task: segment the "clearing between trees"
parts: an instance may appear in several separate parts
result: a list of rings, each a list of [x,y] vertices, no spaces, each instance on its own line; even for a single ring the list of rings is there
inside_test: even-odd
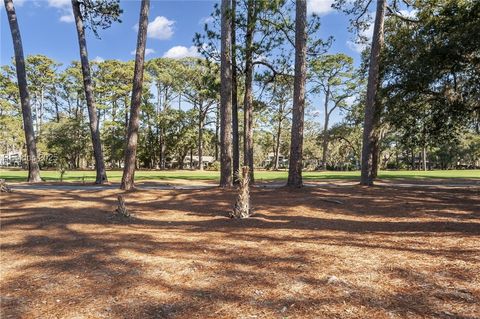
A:
[[[20,190],[1,194],[2,295],[1,318],[332,318],[478,318],[480,314],[480,250],[478,246],[480,231],[480,188],[416,187],[403,188],[389,185],[366,188],[355,185],[307,188],[297,190],[257,188],[251,190],[254,215],[246,220],[228,219],[237,193],[216,188],[205,190],[141,190],[125,193],[115,189],[58,191]],[[113,217],[118,194],[123,194],[131,219],[121,219]]]

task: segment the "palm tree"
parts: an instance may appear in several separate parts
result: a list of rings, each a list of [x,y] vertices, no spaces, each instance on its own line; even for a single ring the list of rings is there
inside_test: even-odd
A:
[[[292,117],[291,142],[289,162],[289,169],[287,186],[294,187],[301,187],[303,183],[302,180],[302,162],[303,140],[304,118],[305,96],[306,70],[306,53],[307,31],[307,17],[306,0],[296,0],[295,43],[295,62],[294,91]]]
[[[140,107],[142,100],[142,93],[144,66],[146,42],[147,37],[148,19],[150,0],[142,0],[140,14],[138,35],[137,38],[137,44],[133,82],[132,93],[130,114],[127,137],[127,145],[125,151],[124,169],[121,184],[121,189],[128,190],[132,189],[134,186],[134,178],[136,162],[136,156],[139,125],[139,117]]]
[[[91,75],[86,42],[84,22],[80,8],[80,4],[78,0],[72,0],[72,6],[77,32],[80,52],[80,56],[82,71],[85,94],[89,118],[89,123],[93,148],[93,153],[95,161],[96,173],[96,184],[102,184],[108,181],[104,161],[100,136],[99,122],[95,105],[92,80]]]
[[[28,159],[28,182],[40,182],[41,180],[37,156],[35,137],[33,126],[32,115],[29,94],[26,75],[25,64],[22,41],[14,6],[12,0],[5,0],[4,2],[10,26],[14,49],[18,85],[21,103],[24,130],[25,134]]]

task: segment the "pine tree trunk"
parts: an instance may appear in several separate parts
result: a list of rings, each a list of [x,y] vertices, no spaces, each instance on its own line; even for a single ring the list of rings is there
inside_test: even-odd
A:
[[[31,108],[26,75],[23,48],[20,31],[14,6],[12,0],[6,0],[4,1],[12,36],[15,58],[15,62],[19,92],[20,96],[24,129],[26,142],[28,161],[28,182],[41,182],[40,171],[38,163],[35,137],[33,125]]]
[[[39,124],[37,134],[38,138],[39,137],[41,136],[41,132],[43,124],[44,103],[44,89],[42,86],[40,89],[40,105],[39,120]]]
[[[220,120],[221,133],[220,144],[220,164],[221,168],[220,177],[220,187],[232,187],[232,65],[231,61],[232,47],[231,37],[232,33],[231,22],[231,0],[222,0],[221,5],[221,97]]]
[[[361,175],[361,180],[359,184],[369,186],[373,185],[374,179],[374,165],[373,161],[374,153],[375,134],[374,129],[376,125],[375,120],[376,108],[375,104],[379,81],[379,71],[380,55],[384,40],[384,19],[386,7],[386,0],[377,0],[376,15],[371,49],[368,80],[367,89],[367,95],[365,111],[362,152]]]
[[[376,134],[375,135],[374,140],[372,148],[372,164],[371,173],[372,179],[376,179],[378,175],[379,164],[380,152],[379,144],[380,142],[380,138],[381,137]]]
[[[245,74],[245,83],[244,106],[244,166],[248,166],[250,176],[249,181],[253,184],[254,182],[253,151],[253,77],[253,40],[255,25],[255,16],[254,0],[248,0],[247,7],[247,26],[246,37]]]
[[[57,91],[55,83],[53,88],[54,92],[54,103],[56,118],[56,122],[59,123],[60,121],[59,103],[57,97]]]
[[[274,164],[274,170],[278,170],[279,168],[279,154],[280,144],[281,132],[282,118],[280,117],[278,124],[276,137],[275,152],[274,157],[275,155]],[[282,115],[281,115],[279,116],[284,116]]]
[[[427,165],[427,151],[425,146],[423,146],[422,149],[422,158],[423,166],[423,170],[426,171],[428,170]]]
[[[202,109],[202,104],[200,104],[199,107],[199,113],[198,132],[198,169],[203,172],[203,131],[204,119]]]
[[[125,161],[121,185],[121,189],[128,190],[132,189],[134,186],[134,178],[136,162],[136,157],[139,123],[139,115],[142,98],[142,93],[144,66],[145,51],[147,34],[148,19],[150,0],[142,0],[141,5],[137,43],[134,74],[133,81],[132,93],[128,131],[127,143],[125,151]]]
[[[89,123],[91,134],[96,171],[96,184],[102,184],[108,181],[107,178],[103,155],[100,136],[99,123],[94,101],[94,97],[92,80],[90,70],[85,34],[85,30],[78,0],[72,0],[72,7],[75,20],[78,38],[83,79],[86,100],[89,118]]]
[[[221,104],[217,103],[216,108],[215,131],[215,161],[218,161],[219,159],[219,135],[220,125],[220,105]]]
[[[295,69],[294,90],[292,118],[291,141],[289,163],[289,170],[287,186],[294,187],[301,187],[303,183],[302,180],[302,165],[303,143],[304,116],[305,96],[306,70],[306,51],[307,31],[306,0],[297,0],[296,5],[296,21],[295,44]]]
[[[328,148],[329,138],[328,133],[329,117],[330,115],[328,111],[328,107],[330,90],[328,89],[327,89],[324,106],[325,117],[324,121],[323,142],[322,158],[323,166],[323,170],[326,171],[327,169],[328,152]]]
[[[236,0],[232,0],[232,37],[232,103],[232,129],[233,167],[233,182],[236,186],[239,182],[238,176],[240,167],[239,137],[238,102],[237,95],[238,89],[237,76],[236,53],[236,26],[235,22],[236,16]]]

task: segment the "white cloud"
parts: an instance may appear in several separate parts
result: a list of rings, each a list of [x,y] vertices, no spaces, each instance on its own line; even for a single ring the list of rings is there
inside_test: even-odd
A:
[[[68,23],[72,23],[75,21],[71,7],[71,0],[47,0],[48,6],[53,7],[59,9],[58,11],[61,15],[59,19],[60,22]]]
[[[198,57],[199,55],[197,48],[198,47],[192,46],[188,48],[184,46],[175,46],[171,48],[168,51],[163,54],[163,57],[168,58],[172,58],[177,59],[187,57]]]
[[[200,25],[209,24],[213,22],[214,20],[215,19],[211,16],[205,16],[207,17],[202,17],[199,21],[199,23]]]
[[[13,1],[14,5],[14,6],[19,7],[23,6],[23,4],[24,4],[26,0],[15,0]]]
[[[359,43],[354,41],[348,40],[346,43],[348,48],[352,50],[353,51],[360,53],[366,48],[366,44],[362,43]]]
[[[69,0],[48,0],[48,5],[52,7],[59,8],[65,8],[71,6],[71,1]]]
[[[367,43],[358,41],[360,40],[352,41],[350,40],[346,42],[347,45],[350,49],[359,53],[361,53],[371,42],[373,35],[374,24],[372,23],[371,23],[368,28],[360,32],[361,36],[367,38]]]
[[[95,62],[100,63],[105,61],[104,58],[100,57],[101,56],[97,56],[91,61]]]
[[[60,17],[60,21],[62,22],[69,23],[73,23],[75,21],[74,17],[73,12],[68,13],[70,14],[65,14]]]
[[[307,0],[307,12],[310,14],[324,15],[329,13],[335,9],[331,7],[334,1],[335,0]]]
[[[146,48],[145,53],[145,55],[147,55],[155,53],[155,50],[154,49]]]
[[[147,36],[150,38],[153,38],[161,40],[165,40],[170,38],[173,34],[173,26],[175,21],[167,19],[166,17],[161,16],[157,16],[153,21],[148,24]],[[134,28],[138,31],[138,24]]]
[[[149,56],[147,55],[151,54],[155,53],[155,50],[154,49],[146,48],[145,51],[145,56]],[[130,52],[132,55],[136,55],[136,50],[134,50]]]

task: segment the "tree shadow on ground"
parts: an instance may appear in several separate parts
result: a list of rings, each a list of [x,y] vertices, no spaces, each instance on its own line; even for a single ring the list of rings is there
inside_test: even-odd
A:
[[[2,314],[5,318],[54,317],[164,318],[243,317],[254,315],[261,317],[387,317],[392,313],[401,317],[475,318],[479,310],[479,290],[473,288],[478,279],[475,269],[479,262],[480,251],[474,242],[480,233],[475,191],[365,189],[357,187],[347,187],[339,189],[254,190],[252,194],[257,215],[247,220],[230,220],[226,216],[235,198],[235,191],[210,190],[186,191],[139,191],[126,194],[127,206],[136,216],[126,223],[110,219],[115,206],[117,190],[100,191],[28,192],[2,195],[2,256],[9,261],[3,268],[2,285]],[[320,198],[338,198],[343,204],[324,202]],[[338,281],[330,282],[331,275],[339,276]]]

